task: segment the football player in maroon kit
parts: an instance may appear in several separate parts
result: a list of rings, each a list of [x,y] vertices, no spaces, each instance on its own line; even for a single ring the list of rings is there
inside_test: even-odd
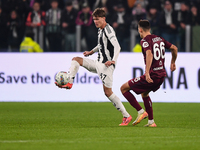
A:
[[[144,126],[151,127],[155,127],[157,126],[154,121],[153,117],[153,113],[152,102],[149,96],[149,94],[152,90],[154,92],[158,90],[163,82],[166,75],[165,66],[164,68],[165,54],[165,48],[171,50],[172,58],[170,68],[173,72],[176,68],[175,62],[177,57],[177,52],[178,50],[176,46],[170,43],[161,37],[150,33],[151,27],[150,29],[150,24],[148,20],[140,20],[138,24],[138,31],[142,39],[140,43],[142,47],[142,51],[144,58],[144,59],[146,65],[145,70],[145,74],[139,77],[134,78],[125,83],[121,86],[121,91],[124,96],[129,102],[138,112],[138,116],[134,122],[133,121],[133,125],[135,125],[139,123],[144,119],[148,117],[148,124]],[[145,111],[139,104],[134,96],[129,90],[133,90],[136,94],[141,94],[144,103],[145,109]]]

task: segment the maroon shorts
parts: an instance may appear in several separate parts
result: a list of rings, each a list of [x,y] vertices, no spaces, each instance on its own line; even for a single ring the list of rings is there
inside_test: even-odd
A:
[[[160,86],[163,82],[164,81],[164,77],[160,78],[155,77],[151,77],[151,78],[153,81],[153,83],[148,83],[146,80],[145,75],[142,75],[142,76],[134,78],[128,81],[128,83],[130,87],[130,89],[134,91],[136,94],[140,94],[145,92],[148,91],[153,91],[153,92],[157,91],[160,87]]]

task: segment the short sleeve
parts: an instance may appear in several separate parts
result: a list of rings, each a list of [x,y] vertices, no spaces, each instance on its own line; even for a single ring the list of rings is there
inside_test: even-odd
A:
[[[115,32],[110,26],[106,25],[105,30],[106,35],[109,41],[111,41],[111,42],[116,40],[117,39],[115,33]]]
[[[171,47],[172,43],[169,42],[164,39],[165,47],[167,49],[169,49]]]
[[[149,42],[148,42],[144,40],[142,40],[141,43],[142,48],[145,53],[147,50],[152,50],[151,46],[150,46]]]

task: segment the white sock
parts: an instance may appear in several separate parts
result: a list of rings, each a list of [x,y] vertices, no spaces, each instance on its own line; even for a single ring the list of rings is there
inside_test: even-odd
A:
[[[71,67],[70,67],[68,72],[70,75],[70,79],[69,83],[73,83],[73,81],[77,72],[78,72],[80,64],[76,61],[74,60],[73,59],[71,63]]]
[[[123,117],[129,117],[130,115],[126,110],[120,99],[113,93],[109,98],[109,99],[117,109],[118,110],[122,113]]]
[[[154,119],[150,120],[148,120],[148,124],[153,124],[154,123]]]
[[[140,114],[144,113],[144,109],[142,109],[138,111],[138,114]]]

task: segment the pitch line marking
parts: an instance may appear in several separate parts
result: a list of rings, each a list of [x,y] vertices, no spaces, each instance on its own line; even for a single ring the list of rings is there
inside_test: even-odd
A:
[[[66,143],[75,143],[77,139],[73,141],[69,141],[68,139],[57,139],[53,140],[0,140],[0,143],[34,143],[45,142],[49,142],[53,143],[57,142]],[[176,137],[185,138],[199,138],[200,136],[177,136],[159,137],[155,136],[157,137],[150,137],[153,138],[169,138],[167,139],[172,138],[178,138]],[[144,138],[142,137],[131,137],[134,138]],[[81,141],[89,140],[87,139],[83,138],[85,139]],[[123,137],[122,140],[124,139]],[[99,139],[98,137],[97,139]],[[117,137],[116,139],[118,139]]]

